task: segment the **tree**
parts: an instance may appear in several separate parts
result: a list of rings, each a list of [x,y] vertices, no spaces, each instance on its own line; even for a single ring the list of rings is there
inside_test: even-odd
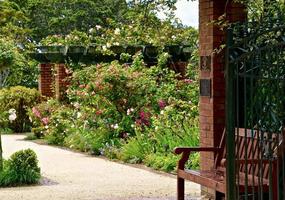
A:
[[[17,4],[13,2],[6,0],[2,0],[4,1],[0,1],[0,36],[4,36],[10,38],[23,42],[25,38],[29,32],[29,29],[25,28],[25,23],[27,23],[28,19]]]
[[[14,0],[10,0],[20,5],[22,10],[29,19],[29,20],[25,25],[32,30],[31,35],[31,39],[34,40],[39,41],[49,35],[66,35],[75,30],[86,32],[92,27],[94,27],[97,25],[106,26],[108,17],[116,20],[120,20],[122,15],[127,9],[127,3],[123,0],[107,0],[103,1],[99,0],[64,0],[66,1],[58,0],[34,0],[26,1]]]

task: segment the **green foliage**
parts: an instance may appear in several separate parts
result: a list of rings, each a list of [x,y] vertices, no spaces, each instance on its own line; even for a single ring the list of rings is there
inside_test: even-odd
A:
[[[177,165],[178,157],[172,154],[168,154],[166,157],[166,155],[162,155],[158,153],[154,153],[146,155],[145,161],[144,161],[146,165],[151,167],[157,170],[161,170],[169,172],[169,171],[173,171],[173,169],[175,169]]]
[[[70,128],[72,127],[74,118],[73,114],[73,110],[71,108],[62,106],[61,108],[54,111],[49,119],[48,125],[45,126],[47,133],[45,133],[45,137],[50,145],[51,144],[63,145],[65,137],[70,134]]]
[[[29,133],[27,133],[25,138],[23,139],[28,140],[34,140],[38,139],[38,136],[36,134],[38,133],[31,132]]]
[[[25,27],[24,28],[24,24],[28,22],[28,18],[26,17],[24,13],[21,9],[19,5],[11,1],[7,0],[2,0],[4,1],[0,1],[0,35],[3,36],[14,39],[22,43],[29,32],[29,31],[30,30]]]
[[[4,167],[3,171],[0,172],[0,186],[14,186],[39,183],[38,182],[41,176],[40,173],[40,169],[38,166],[38,160],[36,155],[34,151],[30,149],[26,149],[28,150],[22,150],[15,153],[10,157],[10,159],[4,162]]]
[[[3,111],[5,112],[0,112],[0,135],[2,134],[9,133],[12,131],[9,128],[9,115],[8,111]]]
[[[153,45],[157,46],[172,45],[180,45],[185,44],[197,48],[197,40],[198,32],[193,28],[189,27],[185,27],[177,21],[173,22],[169,19],[168,21],[159,21],[156,17],[154,22],[150,23],[146,27],[142,26],[140,19],[136,16],[131,16],[132,20],[128,23],[123,23],[119,24],[115,27],[101,28],[96,28],[92,29],[91,36],[91,42],[98,44],[105,45],[105,47],[109,48],[113,45],[117,46],[120,45]]]
[[[49,35],[66,35],[75,30],[81,31],[87,33],[90,28],[99,25],[104,26],[107,24],[106,19],[110,18],[119,20],[126,9],[126,4],[124,0],[118,0],[114,1],[108,0],[103,1],[95,0],[97,1],[89,0],[68,0],[70,1],[52,0],[43,1],[41,0],[24,1],[12,0],[20,6],[22,11],[29,20],[25,25],[31,29],[31,35],[34,40],[39,41]]]
[[[12,109],[15,109],[16,119],[14,119],[14,121],[9,124],[12,129],[16,132],[20,132],[29,131],[29,129],[31,124],[27,113],[28,109],[32,107],[38,103],[40,99],[40,95],[36,89],[31,89],[20,86],[15,86],[17,87],[12,87],[8,89],[4,89],[0,90],[0,112],[7,112]]]
[[[90,44],[90,40],[88,36],[85,32],[81,32],[76,30],[74,31],[73,31],[69,34],[65,36],[61,35],[52,35],[48,36],[42,40],[41,39],[41,44],[44,45],[65,45],[75,45],[88,46],[86,45]]]
[[[134,137],[130,138],[122,148],[120,153],[120,157],[119,158],[126,162],[135,163],[142,163],[143,159],[144,161],[145,156],[151,153],[152,148],[152,144],[150,143],[148,138],[146,134],[140,133],[139,133]]]
[[[7,38],[1,38],[0,41],[0,69],[4,68],[11,65],[13,62],[16,56],[14,43],[8,40],[7,42]]]
[[[81,127],[74,129],[72,133],[67,137],[66,137],[64,141],[66,146],[73,149],[79,150],[85,152],[90,152],[90,153],[95,155],[99,155],[102,153],[102,149],[106,143],[110,140],[110,133],[103,127],[98,128],[93,130]]]
[[[41,138],[44,134],[45,129],[46,129],[48,124],[50,120],[51,113],[55,112],[55,111],[61,107],[61,104],[56,100],[51,99],[49,100],[36,105],[29,109],[28,110],[28,114],[30,121],[31,121],[34,128],[32,128],[32,132],[39,138]]]
[[[245,91],[241,94],[246,96],[247,100],[245,106],[240,103],[239,107],[243,110],[244,109],[247,115],[246,119],[240,119],[240,123],[245,127],[254,127],[265,132],[269,132],[276,133],[280,131],[284,125],[285,120],[284,103],[284,84],[282,83],[285,73],[284,66],[285,64],[284,53],[282,49],[282,45],[285,41],[284,35],[285,33],[284,23],[285,17],[285,5],[284,1],[263,1],[260,0],[256,1],[243,2],[250,8],[249,19],[247,23],[232,24],[233,33],[235,45],[239,47],[232,51],[234,56],[241,58],[238,64],[243,66],[238,73],[248,73],[249,77],[255,76],[251,83],[245,79],[246,81],[241,87],[245,88]]]
[[[13,86],[20,85],[28,87],[36,87],[38,83],[37,84],[37,79],[38,71],[36,62],[28,60],[26,55],[24,54],[17,48],[16,43],[8,38],[5,37],[0,39],[0,88],[5,87],[9,87]]]

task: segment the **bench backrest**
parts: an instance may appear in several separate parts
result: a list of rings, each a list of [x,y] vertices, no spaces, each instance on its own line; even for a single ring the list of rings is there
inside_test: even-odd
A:
[[[262,175],[263,179],[268,179],[269,175],[269,163],[271,158],[277,159],[278,153],[278,148],[282,142],[282,138],[283,138],[281,134],[272,134],[263,132],[256,130],[246,129],[240,128],[236,129],[235,138],[236,150],[235,154],[239,171],[256,176]],[[223,150],[220,155],[216,155],[216,167],[220,164],[222,159],[226,159],[225,136],[225,132],[221,140],[220,146]],[[246,159],[248,160],[246,164],[243,162],[238,162],[238,160],[244,160]]]

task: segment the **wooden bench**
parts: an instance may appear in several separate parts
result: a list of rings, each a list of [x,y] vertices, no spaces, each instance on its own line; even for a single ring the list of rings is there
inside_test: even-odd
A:
[[[273,191],[273,200],[277,199],[277,189],[278,185],[277,180],[277,159],[266,160],[265,155],[269,146],[276,151],[274,151],[275,158],[277,158],[277,152],[282,140],[282,136],[275,134],[268,135],[265,133],[261,133],[256,130],[252,131],[239,128],[240,129],[236,129],[235,139],[236,143],[236,170],[238,169],[236,184],[237,191],[241,194],[247,190],[248,194],[252,193],[256,193],[262,189],[263,193],[269,193],[269,163],[272,162],[272,167]],[[181,158],[178,162],[177,175],[177,200],[184,200],[184,181],[187,180],[197,183],[208,188],[210,188],[216,191],[216,199],[223,199],[226,193],[226,160],[225,137],[225,130],[224,132],[219,147],[199,147],[195,148],[183,147],[178,147],[174,149],[174,154],[182,154]],[[209,170],[195,170],[185,169],[185,165],[189,158],[190,154],[196,152],[211,152],[215,153],[215,159],[214,166]],[[271,142],[267,142],[266,137],[271,136]],[[260,139],[261,135],[263,136],[263,140]],[[261,145],[260,141],[265,141]]]

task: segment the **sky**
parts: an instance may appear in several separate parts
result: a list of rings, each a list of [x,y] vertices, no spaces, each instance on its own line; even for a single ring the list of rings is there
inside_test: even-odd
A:
[[[190,2],[192,1],[182,0],[178,0],[177,4],[176,5],[177,9],[176,12],[176,16],[181,19],[182,23],[186,25],[193,26],[197,28],[198,28],[198,1]]]
[[[198,6],[199,5],[198,1],[193,1],[195,2],[184,0],[178,0],[178,3],[177,1],[176,6],[177,10],[175,11],[176,17],[177,17],[181,20],[184,25],[192,26],[198,28],[198,11],[199,13]],[[165,18],[165,14],[164,16],[163,12],[159,12],[158,15],[158,17],[162,19]]]

